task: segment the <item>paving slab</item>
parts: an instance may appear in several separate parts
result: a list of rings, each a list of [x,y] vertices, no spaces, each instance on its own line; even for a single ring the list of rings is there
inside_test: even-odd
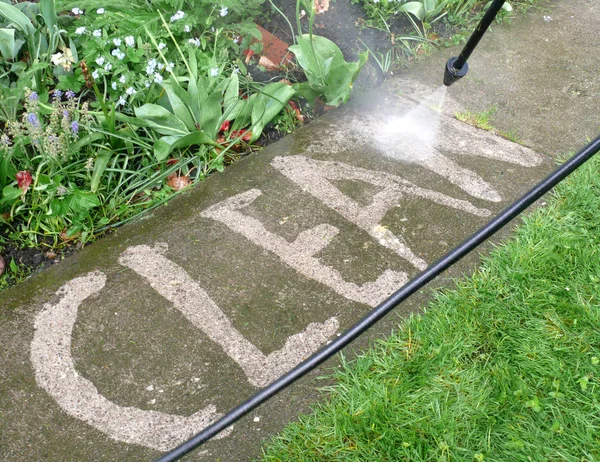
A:
[[[432,86],[425,76],[392,82],[344,108],[330,112],[308,126],[236,164],[132,225],[126,226],[51,269],[2,294],[0,318],[0,459],[13,461],[150,460],[188,438],[344,330],[405,281],[453,247],[554,168],[553,159],[534,150],[455,120],[452,112],[465,105],[451,88],[441,109],[432,106],[443,97],[438,78]],[[327,383],[318,377],[337,363],[331,361],[236,424],[232,429],[190,456],[189,460],[245,461],[259,454],[261,441],[280,429],[318,398],[317,388]],[[371,333],[384,333],[428,298],[427,292],[400,307],[397,315]],[[475,256],[437,281],[443,283],[475,264]]]

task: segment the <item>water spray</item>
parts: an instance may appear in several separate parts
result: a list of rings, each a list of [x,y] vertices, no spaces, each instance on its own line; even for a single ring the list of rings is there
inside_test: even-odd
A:
[[[448,60],[445,67],[444,77],[443,81],[444,85],[448,87],[466,75],[468,71],[468,66],[467,61],[473,51],[504,4],[506,0],[493,0],[477,27],[469,39],[458,57],[453,57]]]

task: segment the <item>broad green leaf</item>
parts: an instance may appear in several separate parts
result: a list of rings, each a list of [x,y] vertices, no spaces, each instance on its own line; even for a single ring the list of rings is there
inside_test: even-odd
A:
[[[45,24],[49,32],[58,24],[58,20],[55,7],[54,0],[39,0],[39,6],[40,12],[44,20]]]
[[[187,92],[189,96],[189,106],[193,117],[195,121],[199,121],[201,116],[200,102],[199,97],[199,93],[197,83],[195,78],[190,78],[188,86]]]
[[[154,149],[155,158],[159,161],[166,159],[173,150],[179,148],[183,148],[195,145],[208,144],[218,146],[210,137],[203,132],[197,131],[181,137],[173,136],[164,136],[155,142]]]
[[[299,95],[308,101],[309,104],[313,107],[315,106],[316,100],[322,93],[316,90],[307,82],[303,82],[298,84],[294,84],[294,87]]]
[[[183,90],[178,83],[171,84],[164,82],[162,85],[167,95],[167,97],[175,115],[179,119],[184,123],[189,131],[192,131],[196,129],[196,125],[188,108],[181,96],[189,100],[189,96]]]
[[[75,190],[72,196],[72,200],[70,205],[74,212],[81,210],[88,210],[95,207],[99,206],[101,202],[96,194],[89,192],[79,190]]]
[[[360,53],[358,62],[347,63],[334,69],[329,76],[328,81],[328,86],[324,94],[325,100],[328,105],[337,106],[342,103],[347,101],[351,92],[353,83],[362,68],[368,59],[368,53]]]
[[[13,24],[21,31],[27,35],[32,37],[35,33],[35,29],[29,18],[23,13],[13,6],[5,3],[0,2],[0,15],[4,16],[7,20]]]
[[[72,39],[73,38],[69,37],[69,47],[72,53],[73,58],[76,64],[77,62],[78,64],[79,60],[77,49],[75,43]]]
[[[137,117],[148,122],[149,126],[154,129],[159,133],[165,135],[184,135],[190,133],[185,124],[185,123],[176,117],[169,111],[161,106],[154,104],[144,104],[143,106],[133,109]]]
[[[247,100],[243,100],[244,104],[238,113],[231,128],[233,130],[239,130],[245,127],[251,123],[252,110],[255,102],[259,94],[253,93]]]
[[[0,31],[0,53],[4,59],[14,59],[18,51],[15,46],[15,36],[14,38],[15,29],[10,29],[2,28]]]
[[[0,203],[6,203],[10,204],[14,202],[16,199],[20,197],[22,193],[21,189],[13,187],[14,186],[6,186],[3,190],[2,194],[2,198],[0,199]]]
[[[111,157],[113,153],[110,151],[104,150],[98,153],[94,162],[94,169],[92,175],[90,189],[94,194],[97,190],[105,170]]]
[[[425,14],[427,14],[435,10],[436,6],[436,0],[423,0],[422,3],[424,10]]]
[[[277,82],[265,86],[258,95],[252,109],[252,137],[251,141],[255,141],[260,135],[265,126],[280,112],[290,99],[294,96],[296,92],[293,87],[282,82]]]
[[[310,83],[315,89],[324,88],[325,84],[324,63],[324,59],[320,55],[316,54],[311,45],[310,39],[308,35],[305,35],[297,38],[298,44],[288,47],[294,54],[299,64],[302,68]]]
[[[240,98],[239,95],[239,80],[238,75],[234,72],[229,79],[226,88],[224,95],[224,99],[223,106],[225,113],[229,112],[232,107],[237,103]]]
[[[202,107],[202,111],[200,121],[200,129],[203,131],[213,139],[215,139],[219,128],[220,128],[220,122],[222,114],[221,101],[222,96],[220,91],[216,90],[210,94]]]
[[[425,10],[422,3],[417,1],[413,1],[404,4],[399,8],[399,12],[400,11],[412,14],[420,20],[423,20],[425,16]]]
[[[235,104],[224,112],[221,118],[220,123],[222,123],[226,120],[234,120],[238,118],[240,114],[244,111],[244,109],[247,104],[247,100],[239,99]]]

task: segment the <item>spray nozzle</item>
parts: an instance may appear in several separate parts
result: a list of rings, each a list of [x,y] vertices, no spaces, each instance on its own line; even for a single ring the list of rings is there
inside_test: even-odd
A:
[[[461,68],[456,68],[455,64],[459,57],[452,57],[446,63],[443,82],[445,86],[449,87],[452,84],[466,75],[468,71],[468,65],[466,60]]]

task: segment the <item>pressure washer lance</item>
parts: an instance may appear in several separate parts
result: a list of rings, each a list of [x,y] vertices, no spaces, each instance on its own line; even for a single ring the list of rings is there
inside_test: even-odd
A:
[[[445,86],[449,87],[452,84],[466,75],[468,71],[468,66],[467,61],[473,51],[504,4],[506,0],[493,0],[477,27],[471,36],[458,57],[453,57],[448,60],[446,64],[443,82]]]

